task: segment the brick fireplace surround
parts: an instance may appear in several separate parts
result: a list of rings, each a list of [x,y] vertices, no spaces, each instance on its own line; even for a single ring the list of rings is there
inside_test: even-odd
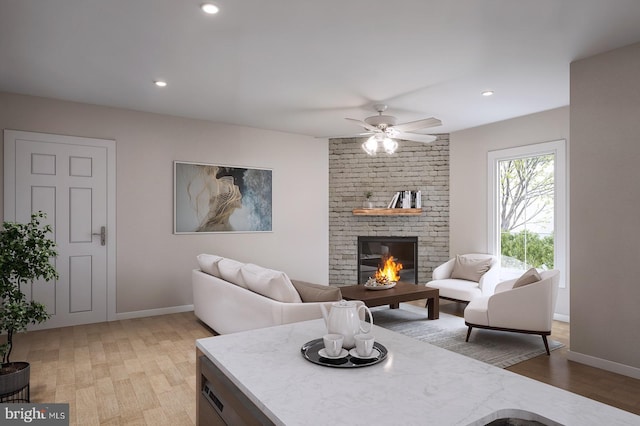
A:
[[[394,155],[380,154],[370,157],[361,148],[362,138],[329,139],[329,283],[340,285],[357,284],[357,236],[418,236],[418,279],[421,284],[429,281],[433,268],[449,259],[449,134],[440,134],[435,142],[428,144],[399,140],[399,148]],[[423,213],[419,216],[354,216],[351,210],[362,207],[365,192],[371,191],[374,207],[386,207],[395,192],[402,190],[422,190]]]

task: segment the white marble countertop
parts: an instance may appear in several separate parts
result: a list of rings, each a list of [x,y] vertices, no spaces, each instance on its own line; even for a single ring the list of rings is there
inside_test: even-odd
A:
[[[292,425],[427,425],[483,425],[498,418],[516,416],[545,422],[552,425],[640,425],[640,417],[633,414],[437,347],[379,327],[374,327],[375,338],[389,350],[388,358],[377,365],[351,369],[331,368],[314,364],[304,359],[300,350],[303,344],[327,333],[323,320],[310,321],[196,340],[198,346],[275,424]]]

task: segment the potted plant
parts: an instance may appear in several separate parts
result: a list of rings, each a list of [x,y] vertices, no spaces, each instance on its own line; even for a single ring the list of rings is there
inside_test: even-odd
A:
[[[29,223],[4,222],[0,231],[0,332],[6,335],[6,342],[0,345],[0,353],[2,360],[0,367],[0,396],[10,395],[24,388],[29,382],[29,364],[25,362],[11,362],[10,357],[13,347],[13,338],[17,332],[25,331],[28,324],[40,324],[50,317],[42,303],[27,300],[21,287],[38,279],[48,281],[58,278],[58,274],[51,262],[52,258],[56,256],[55,242],[46,236],[53,231],[49,225],[40,226],[40,220],[45,217],[45,213],[39,212],[32,215]]]
[[[367,208],[369,209],[373,208],[373,203],[371,200],[372,195],[373,195],[372,191],[366,191],[364,195],[365,195],[365,201],[363,202],[363,206],[366,210]]]

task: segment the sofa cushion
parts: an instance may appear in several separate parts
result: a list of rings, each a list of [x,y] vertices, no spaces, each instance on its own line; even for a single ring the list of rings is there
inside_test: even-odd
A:
[[[474,298],[482,296],[482,292],[477,282],[466,280],[453,279],[449,278],[450,279],[435,280],[428,282],[427,287],[439,289],[439,296],[458,300],[469,301],[474,299]]]
[[[457,255],[452,272],[451,278],[457,279],[461,279],[475,282],[479,282],[481,278],[490,268],[492,262],[491,258],[482,259],[469,256],[465,256]]]
[[[201,254],[196,257],[201,270],[206,273],[220,278],[220,272],[218,268],[218,262],[224,258],[215,255],[207,254]]]
[[[288,277],[284,272],[269,269],[253,264],[247,264],[242,267],[241,272],[243,279],[246,284],[248,289],[262,295],[281,302],[291,303],[292,302],[302,302],[300,296]]]
[[[324,285],[314,284],[303,281],[291,279],[291,282],[297,291],[303,302],[317,302],[338,301],[342,299],[341,291],[339,287]]]
[[[241,272],[243,265],[245,264],[232,259],[222,258],[218,263],[218,267],[220,274],[220,278],[244,288],[248,288],[246,283]]]
[[[512,288],[514,289],[520,287],[540,281],[541,277],[535,268],[530,268],[521,276],[517,279]]]

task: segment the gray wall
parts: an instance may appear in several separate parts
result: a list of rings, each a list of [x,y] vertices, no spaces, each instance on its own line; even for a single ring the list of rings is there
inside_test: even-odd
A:
[[[286,271],[291,277],[314,282],[327,282],[328,232],[328,156],[327,141],[303,136],[162,115],[33,97],[0,93],[0,128],[110,139],[116,139],[117,163],[117,312],[122,313],[192,304],[190,270],[197,266],[195,256],[203,251]],[[173,235],[173,160],[190,161],[273,169],[273,233],[253,233]],[[313,242],[301,249],[301,241]]]
[[[640,343],[638,327],[640,323],[640,280],[637,275],[640,258],[640,43],[572,63],[571,68],[571,129],[572,141],[570,153],[571,175],[571,255],[570,259],[573,288],[571,295],[571,350],[573,359],[581,359],[577,354],[640,368]]]
[[[427,282],[431,276],[432,269],[448,259],[449,251],[449,136],[443,133],[435,142],[428,144],[405,141],[400,141],[400,146],[394,155],[381,154],[371,157],[360,148],[364,139],[349,138],[329,140],[329,279],[332,284],[357,284],[357,236],[418,236],[418,282]],[[421,216],[400,217],[394,216],[353,216],[352,209],[362,208],[364,193],[370,189],[375,207],[386,207],[397,190],[422,190],[423,212]]]

